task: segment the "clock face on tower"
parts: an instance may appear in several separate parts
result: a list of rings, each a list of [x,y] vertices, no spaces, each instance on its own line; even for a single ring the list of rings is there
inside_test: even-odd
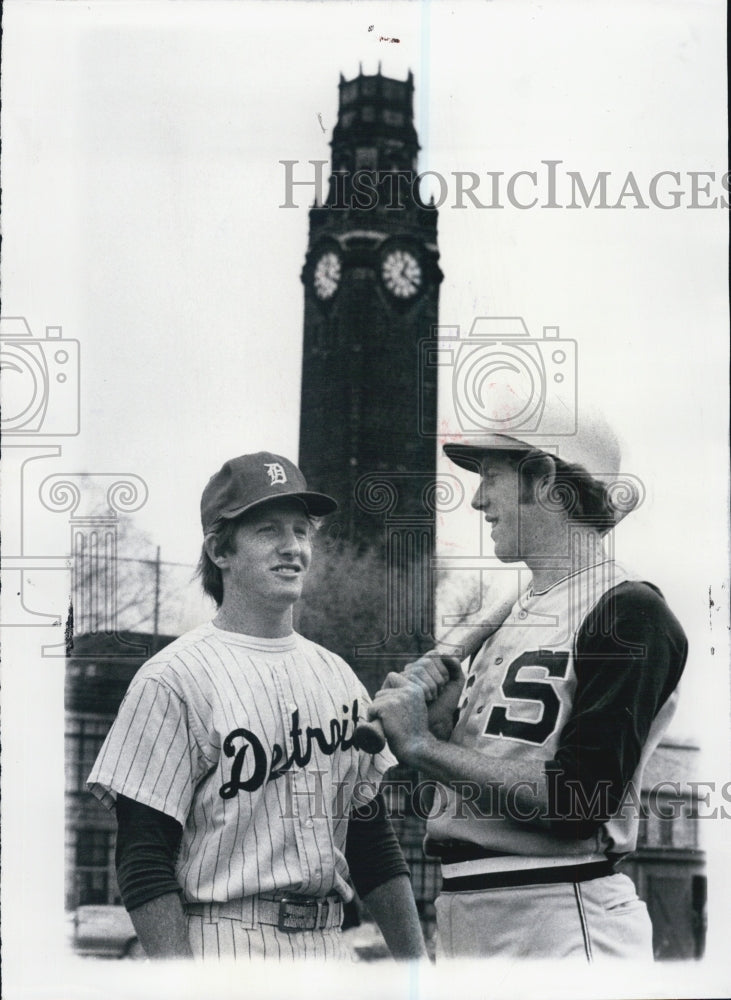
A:
[[[398,298],[406,300],[416,295],[422,286],[422,271],[419,263],[412,253],[405,250],[397,249],[389,252],[384,258],[382,264],[382,275],[383,281],[388,291]]]
[[[341,273],[341,260],[334,251],[327,251],[320,256],[315,267],[313,281],[316,295],[322,300],[328,300],[336,293],[339,284]]]

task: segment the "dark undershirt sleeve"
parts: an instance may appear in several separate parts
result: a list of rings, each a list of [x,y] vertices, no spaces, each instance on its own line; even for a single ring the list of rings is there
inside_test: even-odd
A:
[[[572,711],[563,730],[555,759],[546,763],[552,833],[569,838],[587,839],[615,812],[634,773],[655,716],[679,682],[687,654],[687,642],[682,629],[657,589],[647,583],[625,582],[604,595],[582,624],[577,636],[575,653],[577,685]]]
[[[116,800],[116,811],[118,827],[115,859],[118,883],[124,906],[130,911],[160,896],[182,891],[175,877],[175,864],[182,837],[182,828],[179,822],[172,817],[119,794]]]
[[[388,815],[385,803],[380,793],[370,803],[352,812],[349,820],[345,851],[352,881],[359,895],[364,897],[375,888],[396,876],[410,873]]]
[[[116,806],[118,825],[116,858],[118,882],[125,907],[131,910],[153,899],[171,892],[181,892],[175,877],[175,862],[182,835],[182,827],[172,817],[122,796],[118,796]],[[345,852],[355,889],[363,898],[379,885],[400,874],[409,875],[409,870],[387,814],[385,803],[380,795],[371,803],[352,813],[349,823]]]

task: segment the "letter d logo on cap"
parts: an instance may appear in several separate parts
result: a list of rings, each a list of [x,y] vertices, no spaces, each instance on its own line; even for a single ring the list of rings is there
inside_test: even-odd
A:
[[[266,464],[265,467],[269,476],[270,485],[283,484],[287,484],[287,478],[283,466],[278,463],[273,463],[269,464]]]

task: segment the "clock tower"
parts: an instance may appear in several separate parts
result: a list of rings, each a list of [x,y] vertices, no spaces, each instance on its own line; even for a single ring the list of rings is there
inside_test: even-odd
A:
[[[438,294],[442,275],[438,266],[437,209],[419,200],[417,167],[418,141],[413,121],[413,75],[403,82],[382,76],[380,72],[340,81],[338,119],[332,136],[332,168],[325,204],[313,206],[309,214],[309,242],[302,276],[305,292],[303,358],[299,463],[310,483],[338,498],[341,536],[365,545],[389,544],[389,527],[410,525],[417,533],[391,537],[399,548],[422,552],[433,549],[434,513],[430,500],[436,473],[436,366],[422,363],[422,355],[438,321]]]

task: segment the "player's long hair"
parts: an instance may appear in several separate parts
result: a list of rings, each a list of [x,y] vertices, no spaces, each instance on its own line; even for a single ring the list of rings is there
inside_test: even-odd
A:
[[[213,599],[217,607],[221,607],[224,592],[222,572],[209,556],[204,542],[195,574],[200,578],[203,591]],[[219,522],[215,531],[216,547],[219,554],[224,554],[235,551],[235,537],[244,515]]]
[[[209,556],[204,542],[195,575],[200,579],[203,590],[213,599],[218,608],[223,603],[224,589],[222,572]],[[245,512],[235,518],[220,521],[213,533],[216,539],[216,549],[219,554],[227,554],[235,551],[236,545],[236,535],[241,524],[247,520],[249,512]],[[320,527],[320,519],[307,515],[313,532]]]
[[[539,502],[550,510],[565,510],[569,521],[583,523],[603,535],[615,526],[615,515],[609,502],[606,486],[591,476],[579,465],[566,462],[556,456],[551,456],[555,473],[553,482],[548,489],[542,489],[545,478],[551,467],[545,453],[536,450],[529,452],[509,452],[507,458],[519,472],[521,487],[521,503]]]

